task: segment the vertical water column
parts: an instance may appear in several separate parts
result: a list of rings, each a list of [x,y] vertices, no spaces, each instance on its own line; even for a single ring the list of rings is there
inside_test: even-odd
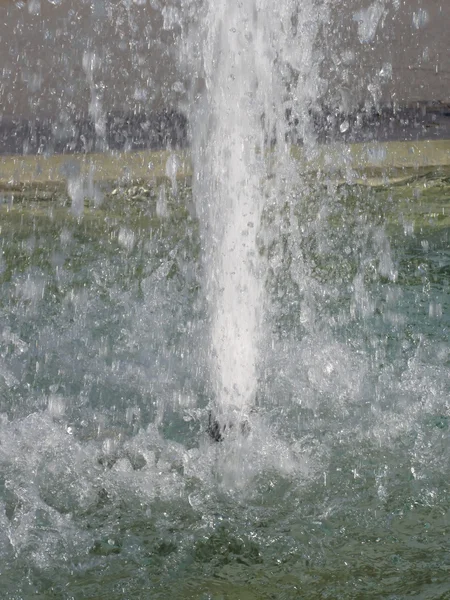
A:
[[[194,14],[197,19],[197,28],[191,27],[184,53],[193,76],[202,80],[201,92],[195,95],[189,110],[192,129],[193,189],[202,235],[206,294],[210,319],[209,361],[217,413],[228,418],[234,413],[243,416],[254,401],[258,383],[258,367],[264,309],[264,270],[257,244],[264,204],[269,195],[277,202],[277,194],[286,194],[286,177],[292,177],[292,163],[286,135],[286,111],[300,117],[303,132],[307,131],[308,111],[306,100],[317,92],[309,85],[318,71],[311,58],[319,21],[316,5],[323,6],[324,0],[306,0],[301,7],[288,0],[276,3],[271,0],[211,0],[204,4],[193,1],[185,8],[188,21]],[[268,162],[272,165],[272,177],[269,185]]]
[[[218,411],[229,416],[232,411],[244,412],[253,399],[257,384],[258,348],[261,327],[263,286],[256,244],[262,209],[261,182],[264,172],[264,138],[261,120],[264,110],[261,98],[260,64],[265,58],[256,51],[259,16],[255,2],[222,2],[210,2],[205,16],[206,32],[203,41],[203,65],[206,90],[194,116],[194,194],[202,227],[205,271],[205,286],[210,318],[210,367]]]

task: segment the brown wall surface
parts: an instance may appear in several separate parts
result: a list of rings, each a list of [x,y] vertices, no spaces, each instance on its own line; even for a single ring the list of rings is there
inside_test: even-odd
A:
[[[159,110],[164,106],[176,106],[179,98],[183,96],[183,73],[177,71],[176,48],[179,28],[163,24],[170,3],[160,0],[0,0],[0,115],[31,118],[69,115],[73,118],[90,113],[119,110]],[[322,46],[322,76],[327,85],[323,95],[324,102],[344,110],[351,110],[365,101],[397,102],[401,104],[432,100],[448,102],[450,98],[450,0],[333,0],[330,19],[319,42]],[[367,18],[370,14],[378,25],[372,28]]]
[[[0,100],[2,114],[47,117],[63,112],[85,114],[92,99],[97,97],[100,110],[138,109],[144,106],[158,107],[169,98],[171,88],[176,81],[174,50],[174,31],[164,30],[162,12],[152,9],[149,2],[142,3],[99,0],[0,0]]]

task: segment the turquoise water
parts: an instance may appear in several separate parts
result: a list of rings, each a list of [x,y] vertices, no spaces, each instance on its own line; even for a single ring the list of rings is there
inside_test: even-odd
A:
[[[266,210],[258,244],[266,269],[266,317],[262,344],[258,396],[245,433],[234,427],[221,444],[210,442],[206,430],[212,398],[207,359],[208,320],[201,285],[202,262],[197,223],[189,211],[189,191],[182,188],[177,199],[169,197],[165,211],[157,210],[157,191],[137,186],[107,197],[101,208],[85,207],[84,217],[72,217],[61,193],[50,199],[22,200],[5,193],[1,210],[0,316],[0,596],[6,600],[36,598],[91,599],[156,598],[229,599],[354,598],[450,598],[449,390],[450,183],[437,173],[392,186],[370,187],[311,183],[300,192]]]

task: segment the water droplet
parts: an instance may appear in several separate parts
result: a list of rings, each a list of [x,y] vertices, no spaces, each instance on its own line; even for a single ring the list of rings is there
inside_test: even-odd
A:
[[[414,12],[413,15],[413,26],[417,29],[419,29],[423,27],[427,24],[429,20],[429,16],[427,11],[423,8],[419,8],[418,13]]]
[[[41,5],[40,0],[28,0],[28,12],[33,15],[39,15],[41,10]]]

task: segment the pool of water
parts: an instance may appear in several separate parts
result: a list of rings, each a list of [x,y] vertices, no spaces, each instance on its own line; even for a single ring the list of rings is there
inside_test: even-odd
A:
[[[265,307],[257,399],[244,428],[233,426],[218,444],[207,435],[208,415],[213,402],[208,370],[208,318],[202,290],[202,255],[188,186],[179,185],[177,193],[139,183],[109,190],[100,206],[86,204],[82,216],[73,213],[61,191],[25,195],[17,191],[2,191],[0,279],[0,590],[4,600],[181,598],[185,599],[450,598],[450,406],[450,347],[450,180],[437,172],[390,185],[368,186],[309,181],[301,190],[266,208],[258,244],[266,272]]]

